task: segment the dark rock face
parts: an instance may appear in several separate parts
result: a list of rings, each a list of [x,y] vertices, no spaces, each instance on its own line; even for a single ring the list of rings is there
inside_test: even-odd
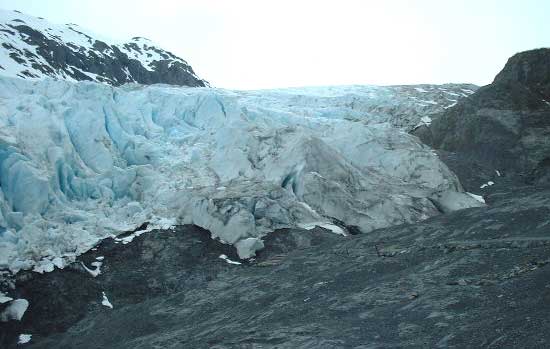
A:
[[[464,161],[462,166],[479,167],[490,172],[505,172],[509,176],[522,183],[542,183],[548,181],[548,171],[550,160],[550,48],[520,53],[510,58],[504,69],[497,76],[492,84],[481,88],[467,99],[459,101],[458,105],[434,119],[430,127],[415,132],[424,142],[438,149],[458,154]]]
[[[510,58],[504,68],[495,78],[494,83],[505,85],[515,85],[519,84],[524,86],[528,86],[534,93],[538,93],[541,98],[550,97],[550,49],[544,48],[519,53]]]
[[[288,230],[274,232],[266,241],[266,248],[256,261],[239,265],[229,264],[217,257],[223,253],[236,260],[229,247],[210,240],[207,232],[193,227],[181,227],[173,231],[157,231],[140,236],[127,246],[116,245],[109,239],[81,258],[88,265],[97,256],[105,256],[102,274],[93,278],[76,265],[72,270],[57,270],[46,275],[18,274],[17,292],[30,301],[31,306],[22,321],[2,328],[3,347],[14,347],[13,338],[20,333],[33,333],[30,348],[361,348],[438,347],[547,347],[550,341],[550,320],[547,315],[550,310],[550,239],[548,235],[550,208],[550,189],[532,186],[515,190],[497,191],[487,197],[490,206],[465,210],[433,218],[419,224],[399,226],[345,238],[320,229],[312,231]],[[102,291],[107,295],[114,309],[101,305]]]
[[[133,38],[130,42],[122,44],[110,44],[95,38],[85,33],[76,25],[57,26],[49,23],[44,20],[13,12],[0,11],[0,50],[5,50],[6,55],[13,60],[14,65],[9,68],[2,67],[0,73],[23,78],[40,78],[47,77],[61,79],[73,79],[79,81],[98,81],[116,86],[128,83],[150,84],[159,83],[196,87],[209,86],[207,82],[197,77],[190,65],[184,60],[167,51],[160,49],[148,40],[140,37]]]

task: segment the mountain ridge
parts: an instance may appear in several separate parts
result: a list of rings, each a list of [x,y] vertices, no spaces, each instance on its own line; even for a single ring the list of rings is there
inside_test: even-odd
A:
[[[147,39],[137,36],[127,42],[115,43],[105,38],[98,38],[96,34],[92,34],[75,24],[56,25],[42,18],[30,16],[17,11],[0,10],[0,75],[30,79],[52,78],[73,81],[95,81],[115,86],[130,83],[150,84],[159,83],[197,87],[209,86],[208,82],[199,78],[186,61],[170,52],[162,49]]]
[[[496,76],[492,84],[480,88],[470,98],[459,101],[456,107],[445,111],[435,117],[430,126],[419,129],[413,132],[427,144],[442,151],[460,154],[462,158],[461,163],[457,168],[475,169],[478,174],[484,173],[484,177],[489,173],[506,173],[506,178],[521,183],[549,183],[550,179],[547,173],[550,165],[548,134],[550,135],[550,64],[550,49],[537,49],[518,53],[511,57],[500,73]],[[470,187],[472,191],[480,188]]]

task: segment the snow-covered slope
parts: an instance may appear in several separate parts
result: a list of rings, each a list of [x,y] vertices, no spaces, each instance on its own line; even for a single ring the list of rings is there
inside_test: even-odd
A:
[[[415,123],[417,99],[395,92],[402,88],[366,87],[319,88],[245,92],[205,88],[128,85],[117,88],[98,83],[0,78],[0,266],[13,269],[58,265],[93,246],[98,239],[133,228],[147,221],[157,225],[193,223],[210,230],[214,236],[237,247],[241,257],[249,257],[262,246],[261,237],[275,229],[286,227],[309,227],[320,224],[341,232],[352,226],[364,232],[391,225],[421,220],[447,210],[480,205],[472,197],[463,193],[457,179],[432,151],[402,129],[392,126],[400,114],[411,118],[406,124]],[[401,103],[408,100],[413,108],[409,113]]]
[[[75,24],[55,25],[44,19],[26,15],[16,11],[8,11],[0,10],[0,75],[30,79],[41,79],[46,77],[74,81],[88,80],[117,85],[133,82],[144,84],[162,83],[191,86],[206,86],[206,82],[197,77],[192,68],[182,59],[167,51],[163,50],[146,38],[136,37],[125,43],[114,43],[108,39],[100,38]]]

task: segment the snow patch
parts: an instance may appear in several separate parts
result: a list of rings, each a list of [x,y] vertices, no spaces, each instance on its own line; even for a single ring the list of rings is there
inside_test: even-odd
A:
[[[492,186],[495,184],[493,181],[489,181],[486,183],[481,185],[480,188],[481,189],[483,189],[487,187]]]
[[[135,238],[140,236],[144,234],[158,229],[163,230],[171,230],[175,228],[176,224],[175,219],[160,218],[156,217],[152,222],[149,222],[146,229],[136,231],[124,237],[120,238],[116,236],[112,236],[116,243],[121,243],[125,245],[132,242]]]
[[[418,101],[424,104],[438,105],[439,103],[433,100],[420,100]]]
[[[468,193],[462,193],[451,191],[445,191],[447,192],[438,193],[432,197],[432,200],[436,202],[439,209],[446,213],[467,208],[476,207],[480,207],[485,206],[484,201],[483,202]]]
[[[113,309],[113,306],[107,297],[105,293],[106,292],[102,292],[102,299],[101,304],[106,307]]]
[[[466,194],[467,194],[481,203],[485,204],[486,203],[483,197],[484,196],[474,194],[472,193],[466,192]]]
[[[454,101],[454,102],[444,107],[444,109],[448,109],[453,107],[457,105],[457,101]]]
[[[320,227],[328,230],[336,234],[344,236],[348,236],[348,234],[340,227],[332,223],[322,222],[311,222],[313,223],[308,223],[300,224],[299,227],[306,230],[311,230],[315,228],[316,227]]]
[[[228,256],[224,254],[222,254],[218,257],[223,260],[229,264],[237,265],[241,265],[242,263],[235,261],[232,260],[228,258]]]
[[[93,277],[96,277],[101,274],[101,272],[100,267],[102,266],[102,262],[92,262],[91,265],[96,268],[92,269],[88,268],[83,262],[80,262],[80,263],[85,270]]]
[[[32,338],[32,334],[20,334],[18,338],[18,340],[17,344],[25,344],[30,342]]]

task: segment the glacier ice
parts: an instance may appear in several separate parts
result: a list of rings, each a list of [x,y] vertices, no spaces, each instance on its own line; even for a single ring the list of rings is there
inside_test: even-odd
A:
[[[38,81],[0,78],[0,268],[27,269],[39,264],[44,266],[63,265],[58,258],[71,259],[89,249],[100,239],[133,229],[145,222],[150,222],[150,227],[178,224],[195,224],[211,231],[214,238],[236,246],[241,258],[247,258],[263,246],[261,238],[275,229],[316,224],[330,226],[337,220],[365,232],[391,225],[421,220],[448,210],[481,205],[478,201],[463,192],[458,180],[433,152],[404,131],[418,123],[422,115],[414,108],[407,112],[406,95],[387,87],[358,86],[255,91],[233,91],[220,89],[130,85],[116,88],[92,82]]]
[[[0,304],[6,303],[13,300],[14,299],[6,295],[2,292],[0,292]]]
[[[0,313],[0,322],[7,322],[13,320],[20,321],[28,308],[29,302],[25,299],[15,299],[9,303],[7,307]]]

